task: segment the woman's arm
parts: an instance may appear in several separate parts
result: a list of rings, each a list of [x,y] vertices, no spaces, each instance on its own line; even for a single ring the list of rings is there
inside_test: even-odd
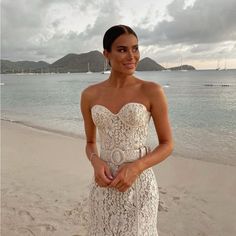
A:
[[[88,88],[81,93],[80,106],[84,122],[84,126],[86,138],[87,143],[86,144],[86,153],[89,160],[90,158],[90,157],[92,153],[96,153],[98,156],[98,152],[96,144],[96,128],[93,122],[90,109],[90,92]]]
[[[88,87],[87,89],[86,89],[82,92],[80,105],[83,118],[86,138],[86,149],[85,147],[86,154],[92,165],[94,169],[95,180],[98,184],[99,186],[104,187],[111,183],[112,176],[109,168],[105,162],[99,158],[99,156],[96,143],[96,127],[92,119],[90,106],[91,102],[91,98],[92,94]]]
[[[113,187],[117,189],[121,192],[125,192],[133,183],[138,176],[146,169],[155,165],[159,163],[165,159],[170,155],[173,150],[174,145],[168,115],[168,108],[166,98],[163,90],[159,84],[149,82],[146,88],[148,97],[150,102],[151,108],[151,112],[154,123],[156,130],[159,142],[159,144],[154,150],[143,157],[133,162],[122,165],[119,169],[116,177],[110,185],[110,187]]]
[[[153,166],[159,163],[167,158],[172,152],[174,147],[174,143],[168,114],[168,106],[166,97],[163,88],[159,85],[155,83],[151,82],[149,85],[149,89],[148,96],[150,101],[151,107],[151,113],[154,123],[159,143],[154,149],[142,158],[136,161],[136,165],[137,164],[140,171],[141,172],[148,168]]]

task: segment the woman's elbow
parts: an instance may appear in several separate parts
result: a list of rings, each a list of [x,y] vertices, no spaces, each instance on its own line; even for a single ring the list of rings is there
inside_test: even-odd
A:
[[[172,140],[168,143],[169,155],[173,153],[174,149],[174,141]]]
[[[168,156],[171,155],[174,149],[174,144],[173,140],[167,140],[163,142],[160,142],[165,146],[166,152]]]

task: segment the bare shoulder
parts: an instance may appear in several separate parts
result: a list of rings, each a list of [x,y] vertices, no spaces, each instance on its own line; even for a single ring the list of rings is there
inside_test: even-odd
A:
[[[91,109],[91,105],[94,99],[99,96],[99,93],[101,85],[104,82],[99,82],[101,83],[94,84],[87,87],[81,92],[80,105],[81,103],[81,110],[87,110]]]
[[[96,90],[100,88],[104,82],[99,82],[101,83],[97,83],[89,86],[85,88],[82,92],[82,93],[87,94],[93,93],[97,91]]]
[[[167,104],[166,102],[166,98],[163,87],[159,84],[155,82],[141,80],[142,91],[147,99],[149,104],[150,110],[153,110],[154,108],[159,109],[164,106],[164,108]]]
[[[162,89],[162,86],[159,84],[155,82],[149,81],[143,81],[143,86],[150,91],[150,89],[153,90],[158,90]]]
[[[140,81],[142,84],[142,89],[147,96],[149,97],[154,95],[158,96],[158,93],[160,96],[163,92],[163,89],[161,85],[155,82],[150,81],[140,80]]]
[[[104,82],[103,81],[98,83],[97,83],[89,86],[84,89],[81,94],[81,98],[82,97],[89,100],[92,99],[92,98],[97,96],[97,94],[100,90],[100,89],[102,86]]]

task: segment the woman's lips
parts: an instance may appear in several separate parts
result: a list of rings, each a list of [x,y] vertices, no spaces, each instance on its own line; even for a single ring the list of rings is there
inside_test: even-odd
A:
[[[135,67],[135,63],[127,63],[123,64],[127,69],[134,69]]]

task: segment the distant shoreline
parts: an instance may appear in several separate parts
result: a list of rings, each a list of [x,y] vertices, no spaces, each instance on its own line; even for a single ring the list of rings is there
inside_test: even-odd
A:
[[[45,61],[37,61],[39,62],[31,61],[17,61],[15,62],[8,60],[1,59],[1,73],[59,73],[64,72],[62,73],[93,72],[99,72],[101,73],[111,69],[111,67],[107,64],[103,54],[99,50],[96,50],[85,53],[78,54],[72,53],[68,54],[57,60],[51,64]],[[161,65],[154,60],[148,57],[143,57],[139,62],[137,66],[137,71],[149,71],[172,70],[196,70],[192,65],[181,64],[173,67],[165,67]]]
[[[86,138],[81,135],[69,132],[57,130],[55,129],[48,128],[41,126],[40,126],[27,122],[12,120],[1,118],[1,121],[12,123],[18,124],[23,126],[38,130],[47,132],[52,133],[59,134],[67,137],[78,138],[84,140],[86,140],[84,139]]]
[[[175,72],[199,72],[203,71],[216,72],[220,73],[225,72],[232,71],[236,70],[236,69],[232,68],[232,69],[223,70],[209,69],[203,69],[187,70],[188,71],[184,70],[161,70],[151,71],[153,70],[147,71],[135,71],[139,73],[140,72],[168,72],[172,73]],[[56,72],[47,73],[49,72],[35,73],[27,73],[23,72],[25,73],[0,73],[0,74],[5,75],[20,75],[18,76],[27,75],[48,75],[53,74],[51,75],[62,74],[86,74],[86,72],[62,72],[54,73]],[[99,74],[103,72],[92,72],[92,74],[94,74],[98,73]]]

